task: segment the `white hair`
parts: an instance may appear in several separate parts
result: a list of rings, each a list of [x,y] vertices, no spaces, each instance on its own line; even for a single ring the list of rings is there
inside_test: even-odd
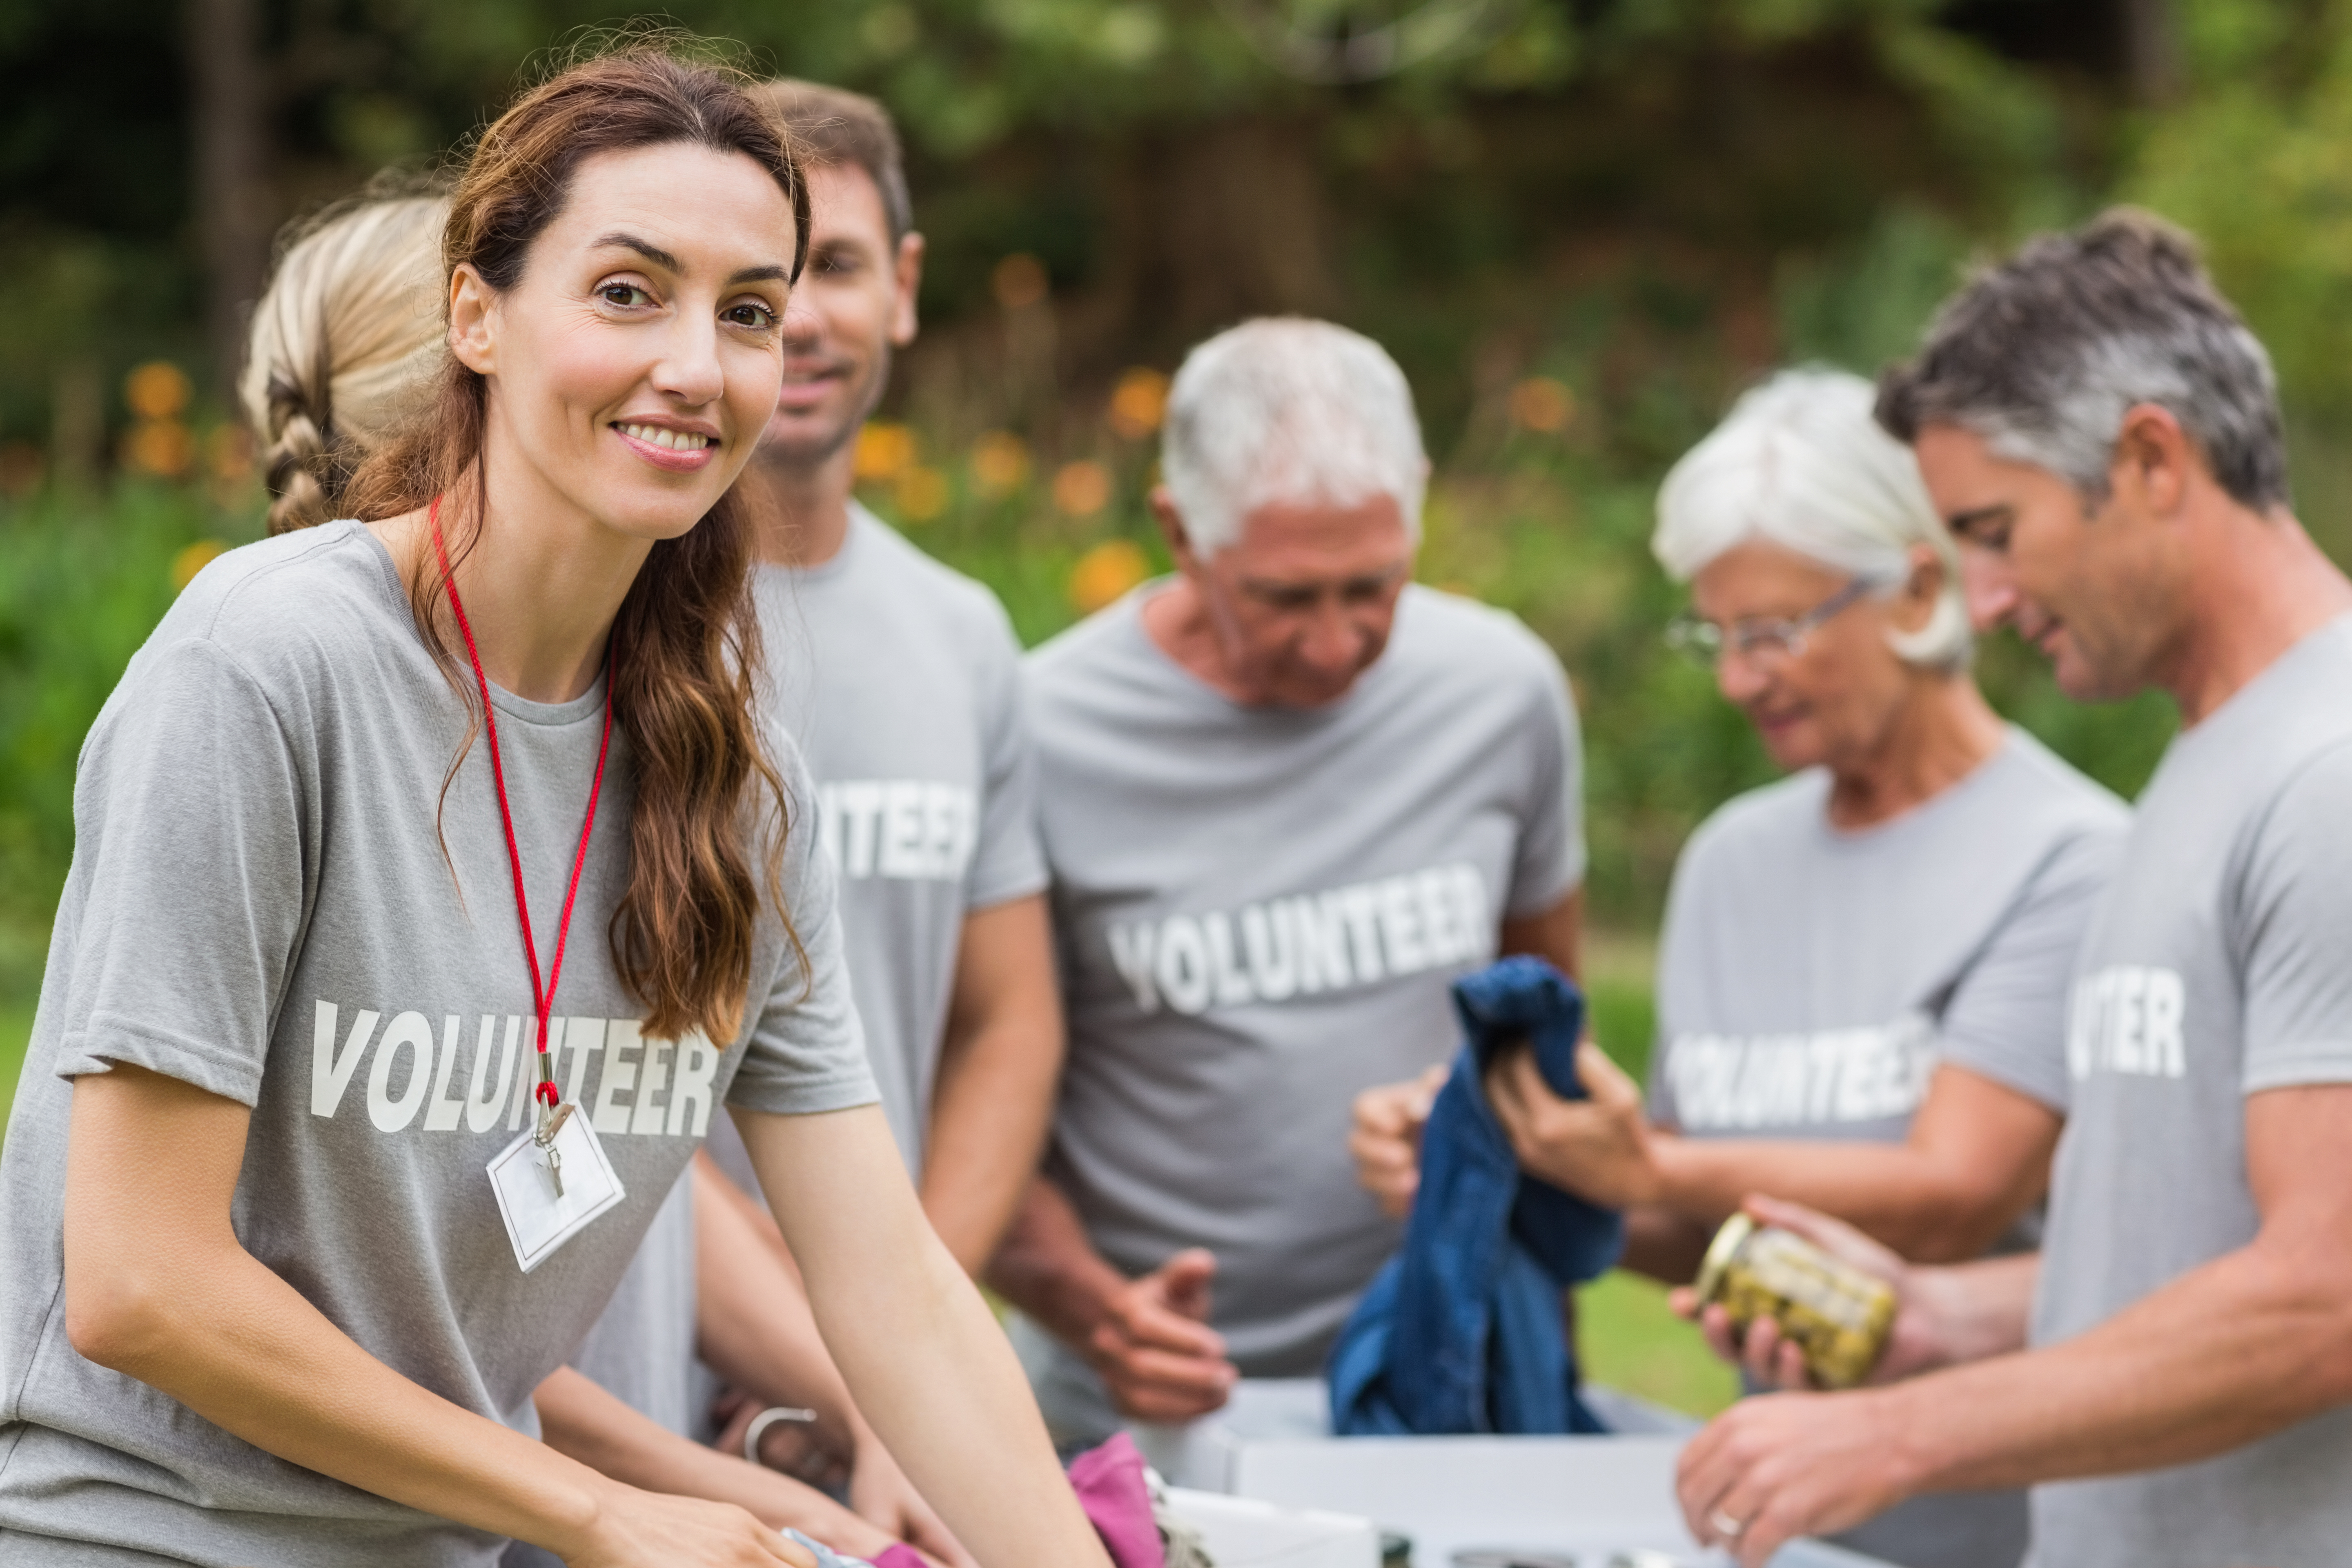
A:
[[[1205,559],[1236,540],[1250,511],[1278,501],[1353,506],[1382,494],[1396,500],[1410,536],[1418,541],[1428,467],[1409,385],[1395,362],[1374,341],[1331,323],[1297,317],[1252,320],[1196,345],[1177,373],[1170,392],[1162,455],[1162,474],[1192,549]]]
[[[1906,662],[1949,670],[1965,668],[1973,652],[1955,543],[1932,506],[1911,451],[1882,429],[1874,418],[1874,388],[1858,376],[1822,368],[1783,372],[1742,396],[1721,425],[1675,465],[1660,491],[1652,550],[1673,579],[1685,582],[1727,551],[1751,538],[1761,538],[1892,594],[1911,577],[1913,547],[1928,545],[1944,567],[1944,587],[1926,625],[1889,639]]]

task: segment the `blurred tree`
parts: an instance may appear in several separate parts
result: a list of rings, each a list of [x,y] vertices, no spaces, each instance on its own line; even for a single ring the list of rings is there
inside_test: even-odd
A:
[[[1848,242],[1899,192],[1979,229],[2059,209],[2108,173],[2105,105],[2125,79],[2130,25],[2154,0],[2090,0],[2060,7],[2018,0],[899,0],[780,8],[764,0],[677,0],[679,25],[746,45],[748,64],[858,86],[886,99],[906,124],[936,260],[925,302],[936,319],[978,323],[955,353],[986,359],[1000,330],[984,282],[998,258],[1018,250],[1042,258],[1053,282],[1058,370],[1089,385],[1138,358],[1165,358],[1202,328],[1249,311],[1347,310],[1384,288],[1430,289],[1547,264],[1605,229],[1669,236],[1683,245],[1773,252]],[[171,331],[199,273],[208,278],[207,337],[217,374],[231,355],[236,311],[255,292],[266,229],[388,163],[429,159],[482,121],[552,44],[610,16],[584,0],[181,0],[176,27],[163,0],[91,0],[71,6],[18,2],[0,16],[0,96],[13,106],[0,160],[0,251],[97,240],[184,279],[129,335]],[[21,398],[0,401],[0,429],[39,417]]]

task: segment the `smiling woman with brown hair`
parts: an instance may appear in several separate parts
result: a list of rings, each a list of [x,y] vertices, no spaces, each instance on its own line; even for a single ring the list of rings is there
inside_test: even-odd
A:
[[[808,1556],[740,1510],[623,1486],[532,1441],[531,1394],[591,1322],[721,1104],[733,1111],[835,1352],[871,1417],[961,1536],[991,1561],[1100,1563],[986,1307],[924,1224],[879,1112],[841,967],[830,879],[804,813],[805,774],[754,708],[749,536],[729,494],[777,399],[782,317],[808,235],[802,176],[772,122],[721,73],[642,47],[580,65],[530,92],[482,135],[453,195],[444,254],[451,362],[434,400],[354,480],[352,520],[300,531],[225,556],[197,578],[134,660],[89,739],[77,784],[77,846],[0,1182],[0,1558],[16,1563],[490,1564],[511,1536],[583,1565],[752,1565]],[[592,1104],[579,1098],[590,1055],[605,1061]]]

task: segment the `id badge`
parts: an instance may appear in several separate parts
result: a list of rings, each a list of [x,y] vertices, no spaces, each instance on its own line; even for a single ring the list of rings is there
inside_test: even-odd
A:
[[[590,1223],[622,1201],[625,1193],[586,1116],[570,1114],[558,1124],[551,1151],[539,1148],[533,1131],[525,1131],[486,1166],[519,1267],[527,1275]]]

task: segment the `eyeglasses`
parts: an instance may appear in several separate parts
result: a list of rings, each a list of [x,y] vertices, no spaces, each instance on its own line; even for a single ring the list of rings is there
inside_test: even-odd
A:
[[[1810,634],[1859,599],[1875,584],[1869,579],[1856,577],[1809,612],[1794,617],[1776,619],[1744,619],[1725,626],[1685,611],[1668,626],[1665,636],[1668,646],[1709,667],[1717,664],[1727,652],[1750,662],[1770,663],[1791,659],[1801,655]]]

